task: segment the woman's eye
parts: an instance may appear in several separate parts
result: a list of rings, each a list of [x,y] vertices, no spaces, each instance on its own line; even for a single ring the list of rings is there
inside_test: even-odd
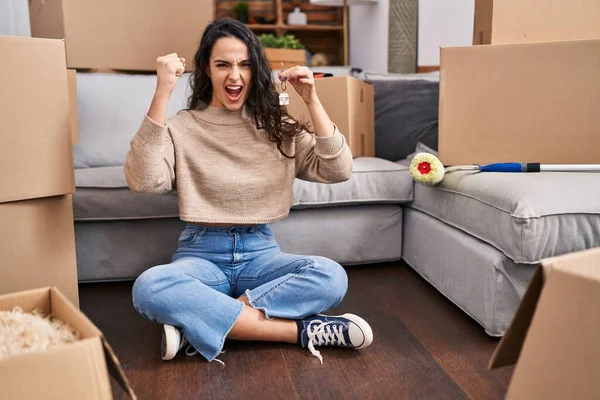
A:
[[[250,66],[250,63],[242,63],[241,66],[243,68],[250,68],[251,64]]]
[[[219,68],[223,68],[227,67],[227,65],[223,63],[218,63],[217,66]]]

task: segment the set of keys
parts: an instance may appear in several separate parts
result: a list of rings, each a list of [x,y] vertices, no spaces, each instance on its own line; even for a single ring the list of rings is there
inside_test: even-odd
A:
[[[285,93],[287,86],[287,82],[288,81],[284,80],[281,83],[282,93],[280,93],[279,98],[279,102],[280,106],[285,106],[289,105],[290,98],[288,94],[286,93]],[[282,62],[281,64],[281,73],[285,72],[284,71],[284,66]]]

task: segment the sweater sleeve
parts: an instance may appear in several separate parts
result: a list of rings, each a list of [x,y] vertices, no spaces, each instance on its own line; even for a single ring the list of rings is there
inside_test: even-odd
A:
[[[308,181],[323,183],[336,183],[348,180],[352,176],[353,159],[350,149],[346,142],[345,138],[339,131],[335,125],[333,136],[327,137],[319,137],[304,131],[296,143],[296,176],[300,179]]]
[[[125,160],[125,176],[129,187],[132,191],[142,193],[167,193],[175,188],[175,155],[173,141],[167,125],[159,125],[146,115],[143,120],[136,134],[130,142],[130,149]]]

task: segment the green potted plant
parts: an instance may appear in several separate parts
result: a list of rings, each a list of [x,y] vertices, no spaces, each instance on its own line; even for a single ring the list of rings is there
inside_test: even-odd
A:
[[[259,35],[259,40],[262,46],[266,48],[275,48],[298,49],[303,49],[304,47],[302,43],[293,35],[290,34],[281,36],[276,36],[272,34],[265,34],[267,33]]]
[[[249,9],[248,3],[245,1],[239,1],[234,5],[233,10],[236,19],[244,23],[248,23]]]
[[[297,65],[306,65],[306,52],[302,43],[294,36],[289,34],[287,35],[277,36],[267,33],[259,35],[259,40],[273,69],[280,69],[281,63],[283,63],[285,68]]]

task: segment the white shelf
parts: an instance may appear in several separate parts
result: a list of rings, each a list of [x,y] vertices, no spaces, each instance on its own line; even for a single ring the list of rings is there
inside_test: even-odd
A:
[[[326,6],[344,7],[344,0],[308,0],[312,4]],[[346,0],[345,2],[347,6],[360,5],[369,5],[376,4],[379,0]]]

